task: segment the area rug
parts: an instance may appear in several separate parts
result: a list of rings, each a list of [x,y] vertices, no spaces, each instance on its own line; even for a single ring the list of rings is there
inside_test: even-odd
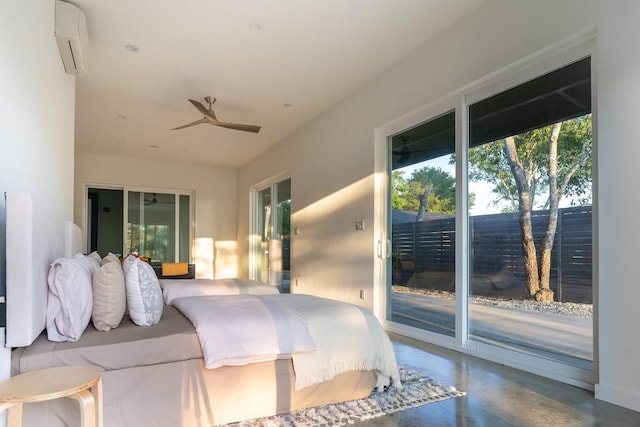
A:
[[[400,366],[400,379],[404,387],[400,390],[392,387],[382,392],[373,392],[368,398],[296,411],[276,416],[228,424],[223,427],[335,427],[347,425],[357,421],[370,419],[426,404],[466,395],[452,386],[444,385],[433,379],[419,374]]]

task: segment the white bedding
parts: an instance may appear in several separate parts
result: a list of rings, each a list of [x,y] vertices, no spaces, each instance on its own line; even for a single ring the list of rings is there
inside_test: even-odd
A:
[[[401,388],[395,354],[390,339],[376,318],[370,311],[354,305],[308,295],[294,294],[256,295],[189,297],[176,298],[172,302],[195,326],[202,345],[205,359],[212,368],[226,364],[219,351],[222,345],[232,345],[236,352],[241,346],[242,351],[233,355],[233,364],[249,363],[254,357],[262,357],[264,361],[286,356],[291,353],[296,377],[295,389],[299,389],[326,381],[341,373],[363,370],[372,370],[378,373],[378,388],[390,384]],[[317,351],[294,351],[295,346],[301,345],[300,336],[291,336],[282,323],[274,329],[274,319],[281,314],[285,315],[298,326],[301,318],[305,323]],[[265,349],[274,349],[283,344],[292,344],[284,349],[282,354],[270,354],[271,359],[265,359]],[[221,344],[220,336],[224,336],[225,344]]]
[[[171,303],[190,320],[195,328],[202,347],[206,368],[212,369],[224,366],[237,366],[292,357],[292,353],[315,351],[316,347],[309,333],[306,321],[299,313],[275,301],[253,295],[175,297]]]
[[[254,280],[238,278],[230,278],[228,279],[159,279],[166,305],[170,305],[175,298],[188,296],[207,295],[229,295],[252,294],[260,295],[265,294],[279,294],[278,288]]]

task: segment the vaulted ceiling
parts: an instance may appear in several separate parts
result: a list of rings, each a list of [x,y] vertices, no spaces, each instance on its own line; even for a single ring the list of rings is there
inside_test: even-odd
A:
[[[76,79],[76,148],[78,152],[232,167],[240,166],[303,126],[362,87],[445,29],[482,5],[486,0],[242,0],[233,1],[213,0],[108,0],[70,0],[85,13],[90,40],[89,71]],[[193,99],[206,105],[205,96],[217,98],[213,108],[219,120],[262,126],[258,134],[202,124],[179,130],[170,129],[202,119],[203,115],[188,99]]]

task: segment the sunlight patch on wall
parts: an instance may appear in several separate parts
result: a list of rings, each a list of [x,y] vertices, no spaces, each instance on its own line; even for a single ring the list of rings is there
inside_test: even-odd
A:
[[[345,209],[349,209],[361,205],[365,200],[370,198],[372,192],[373,184],[372,175],[362,179],[332,193],[301,209],[293,214],[303,218],[306,222],[318,220],[324,220],[329,219],[338,212]]]
[[[214,242],[212,238],[195,238],[195,244],[194,261],[196,265],[196,278],[214,278]]]
[[[237,245],[237,241],[215,241],[215,278],[233,278],[238,277]]]
[[[374,253],[375,247],[373,237],[373,198],[374,176],[372,174],[324,197],[292,214],[292,271],[292,283],[298,283],[296,291],[309,293],[361,304],[359,289],[372,290]],[[364,229],[359,231],[356,227],[356,222],[363,222]]]

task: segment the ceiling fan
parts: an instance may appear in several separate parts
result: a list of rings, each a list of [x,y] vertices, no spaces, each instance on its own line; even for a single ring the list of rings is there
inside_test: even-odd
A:
[[[399,156],[397,163],[403,165],[408,161],[411,156],[412,152],[409,148],[408,143],[410,137],[406,135],[402,135],[400,138],[402,142],[402,147],[398,150],[393,150],[392,153],[394,155]]]
[[[157,197],[157,193],[153,193],[153,197],[151,199],[145,198],[144,200],[144,204],[145,206],[149,206],[154,205],[159,203],[162,204],[174,204],[174,202],[172,201],[164,201],[160,200],[160,202]]]
[[[190,99],[189,100],[204,116],[203,118],[197,121],[171,129],[172,130],[177,130],[201,124],[208,124],[222,127],[235,130],[257,133],[261,130],[260,126],[223,122],[219,121],[212,109],[212,105],[216,102],[216,98],[212,98],[208,96],[204,98],[209,107],[208,109],[200,102]]]

